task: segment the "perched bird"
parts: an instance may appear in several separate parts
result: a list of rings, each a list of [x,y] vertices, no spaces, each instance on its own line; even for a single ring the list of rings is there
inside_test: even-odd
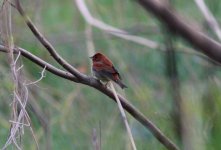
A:
[[[106,56],[101,53],[96,53],[91,57],[93,65],[92,66],[92,70],[95,77],[100,80],[104,82],[108,82],[112,80],[113,81],[119,85],[122,89],[128,87],[123,83],[122,83],[120,75],[113,65],[113,64]]]

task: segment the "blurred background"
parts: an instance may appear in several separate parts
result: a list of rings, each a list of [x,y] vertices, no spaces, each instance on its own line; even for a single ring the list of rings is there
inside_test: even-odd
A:
[[[52,44],[60,55],[83,73],[92,76],[90,67],[91,63],[89,57],[96,51],[104,53],[111,59],[122,76],[124,82],[129,87],[123,91],[117,87],[118,92],[125,96],[130,102],[155,124],[176,144],[184,149],[193,150],[216,150],[221,149],[221,85],[219,65],[198,52],[180,37],[174,35],[169,31],[152,15],[144,10],[136,1],[128,0],[121,1],[117,0],[86,0],[85,4],[93,17],[107,24],[123,30],[129,34],[145,38],[154,41],[154,45],[142,45],[113,35],[113,31],[103,30],[89,24],[82,15],[75,0],[24,0],[22,4],[26,12],[38,28]],[[102,150],[127,150],[131,149],[127,133],[116,104],[102,93],[90,87],[65,80],[46,71],[46,77],[36,84],[29,86],[29,103],[27,107],[32,123],[33,128],[41,150],[67,150],[71,149],[80,150],[94,149],[94,142],[97,141]],[[0,60],[0,148],[5,144],[10,127],[11,106],[13,86],[10,69],[6,55],[1,52]],[[62,69],[52,58],[27,27],[22,18],[15,9],[12,9],[12,28],[15,45],[24,48],[57,67]],[[193,26],[203,31],[213,38],[219,40],[209,27],[197,4],[193,1],[171,0],[171,4],[186,20],[192,22]],[[127,114],[136,145],[138,150],[162,150],[166,149],[153,135],[136,120]],[[23,65],[22,69],[23,77],[26,82],[34,81],[40,78],[42,69],[25,58],[20,58]],[[221,10],[221,0],[206,0],[205,3],[218,22],[220,22]],[[28,128],[26,128],[25,133],[22,137],[23,147],[26,150],[36,149],[35,143]],[[119,31],[118,34],[124,34]]]

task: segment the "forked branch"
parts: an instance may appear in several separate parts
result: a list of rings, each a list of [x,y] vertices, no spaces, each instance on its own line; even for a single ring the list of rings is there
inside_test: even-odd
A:
[[[95,78],[91,77],[87,77],[87,80],[84,80],[80,81],[70,73],[66,72],[55,67],[36,56],[32,54],[26,50],[21,48],[13,49],[15,53],[16,52],[20,51],[22,56],[26,57],[28,59],[32,62],[43,68],[46,66],[46,70],[47,70],[53,74],[60,77],[77,83],[81,83],[89,86],[94,88],[98,90],[102,93],[106,95],[116,102],[115,96],[114,95],[112,91],[106,88],[99,83]],[[152,133],[168,150],[179,150],[179,148],[167,137],[162,133],[158,127],[147,118],[137,109],[126,99],[122,96],[118,94],[118,97],[124,109],[129,113],[138,121]],[[0,51],[3,52],[8,52],[6,47],[0,45]]]
[[[27,15],[26,15],[19,2],[19,0],[16,0],[16,7],[21,15],[24,19],[25,22],[35,36],[47,50],[56,61],[68,71],[68,72],[63,71],[58,69],[37,57],[25,50],[21,48],[14,49],[21,52],[21,55],[29,59],[33,62],[44,68],[54,74],[61,77],[75,82],[84,84],[94,88],[98,90],[106,95],[116,102],[115,96],[114,95],[112,91],[108,89],[100,83],[97,79],[93,78],[81,73],[75,68],[72,66],[57,53],[55,49],[50,43],[39,31],[35,26]],[[148,119],[138,110],[130,103],[129,103],[127,99],[118,94],[118,97],[124,109],[129,113],[137,120],[147,128],[167,149],[172,150],[178,150],[179,148],[167,137]],[[7,50],[4,46],[0,46],[0,50],[7,52]]]

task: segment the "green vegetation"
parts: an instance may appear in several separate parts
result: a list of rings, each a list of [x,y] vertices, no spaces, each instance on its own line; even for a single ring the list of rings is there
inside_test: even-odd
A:
[[[94,89],[89,87],[62,79],[46,71],[46,77],[36,85],[29,86],[30,94],[29,100],[35,102],[42,112],[43,116],[49,121],[47,130],[46,132],[32,108],[27,106],[32,120],[32,125],[40,146],[40,150],[46,150],[48,145],[53,150],[82,150],[93,149],[92,138],[93,130],[96,130],[96,134],[98,141],[101,133],[101,150],[129,150],[130,144],[123,122],[116,104],[106,96]],[[166,56],[167,52],[142,46],[107,34],[99,29],[92,27],[94,50],[98,50],[109,56],[117,67],[122,76],[124,81],[129,88],[124,91],[118,90],[126,96],[131,103],[135,106],[160,128],[168,137],[180,147],[182,144],[175,130],[172,112],[174,108],[171,84],[167,73]],[[192,48],[190,45],[178,37],[171,37],[176,54],[176,62],[178,70],[178,76],[180,84],[180,94],[182,98],[184,112],[187,117],[186,127],[191,140],[190,142],[195,150],[216,150],[221,149],[221,90],[221,73],[220,68],[207,60],[193,54],[186,53],[185,48]],[[59,54],[75,67],[86,69],[86,74],[91,75],[90,70],[90,61],[88,57],[87,42],[85,31],[88,26],[78,10],[73,0],[53,0],[45,1],[41,0],[39,1],[28,1],[22,2],[28,14],[40,30],[54,46]],[[134,1],[108,0],[87,0],[87,4],[93,16],[105,22],[118,28],[127,30],[129,33],[144,37],[165,45],[165,38],[162,25],[154,16],[148,13]],[[1,52],[0,59],[0,136],[0,147],[3,146],[7,138],[10,125],[9,120],[11,111],[12,93],[13,85],[10,74],[11,74],[6,55]],[[62,69],[52,58],[45,49],[35,38],[23,22],[17,11],[13,11],[13,32],[15,44],[26,49],[45,60]],[[156,138],[138,122],[127,113],[138,150],[165,150],[166,148],[158,142]],[[193,20],[203,27],[203,17],[193,1],[187,1],[173,0],[174,7],[178,12],[189,20]],[[23,65],[23,77],[27,82],[39,79],[42,69],[37,66],[25,58],[21,58]],[[34,141],[30,132],[29,128],[26,128],[25,133],[22,139],[24,149],[29,150],[36,149]],[[221,1],[211,2],[207,0],[207,4],[216,18],[220,21],[221,11]]]

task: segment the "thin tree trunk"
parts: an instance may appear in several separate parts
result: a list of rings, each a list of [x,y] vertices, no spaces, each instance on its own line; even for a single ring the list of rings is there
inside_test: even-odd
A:
[[[182,100],[180,92],[180,84],[177,66],[176,56],[171,37],[168,32],[166,36],[165,36],[166,54],[166,60],[165,58],[166,64],[166,70],[169,81],[170,86],[169,90],[172,98],[172,105],[171,118],[173,118],[173,124],[176,135],[178,137],[179,141],[182,141],[182,115],[181,108]]]

